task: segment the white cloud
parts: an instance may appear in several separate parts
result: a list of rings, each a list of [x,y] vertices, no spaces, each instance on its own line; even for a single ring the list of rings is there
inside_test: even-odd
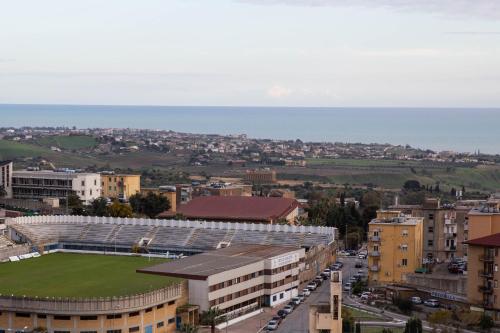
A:
[[[292,94],[293,90],[282,86],[280,85],[274,85],[273,87],[269,88],[267,92],[268,96],[275,98],[281,98],[286,97]]]
[[[236,0],[241,2],[265,5],[275,5],[280,4],[296,6],[308,6],[312,7],[325,6],[362,7],[372,7],[386,8],[394,10],[427,12],[435,14],[443,14],[455,16],[461,16],[478,17],[495,20],[500,20],[500,1],[496,0],[407,0]]]

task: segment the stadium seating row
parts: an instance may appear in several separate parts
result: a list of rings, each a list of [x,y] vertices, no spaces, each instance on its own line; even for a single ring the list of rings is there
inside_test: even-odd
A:
[[[10,226],[19,234],[23,235],[29,242],[39,244],[46,244],[62,242],[101,245],[118,245],[131,247],[137,244],[144,238],[151,239],[148,246],[152,248],[164,250],[176,250],[191,249],[203,251],[216,249],[221,242],[236,244],[241,243],[247,243],[268,245],[298,246],[307,248],[322,244],[328,244],[333,241],[332,235],[324,234],[300,233],[292,233],[276,231],[232,230],[189,228],[180,228],[167,226],[112,224],[43,223],[45,224],[14,224]]]
[[[40,257],[40,254],[37,252],[32,252],[34,253],[30,253],[17,256],[13,256],[9,257],[9,261],[12,262],[16,262],[22,260],[28,259],[31,258],[35,258]]]

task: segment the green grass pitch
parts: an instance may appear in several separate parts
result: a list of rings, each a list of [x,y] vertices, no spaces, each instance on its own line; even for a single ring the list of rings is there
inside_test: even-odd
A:
[[[166,259],[151,258],[135,256],[123,256],[84,254],[58,253],[20,261],[0,264],[0,294],[4,295],[50,297],[71,297],[75,298],[92,297],[102,297],[132,295],[160,288],[181,280],[173,278],[136,273],[136,269],[143,268],[167,261]]]

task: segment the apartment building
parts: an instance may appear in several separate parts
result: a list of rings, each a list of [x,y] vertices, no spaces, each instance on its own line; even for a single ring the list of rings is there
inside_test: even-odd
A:
[[[493,234],[500,233],[500,195],[493,195],[487,202],[480,206],[470,210],[468,214],[468,239],[475,239]]]
[[[299,278],[299,272],[304,269],[305,250],[300,248],[267,245],[245,244],[239,244],[173,261],[140,270],[138,272],[183,278],[188,280],[189,288],[189,303],[200,306],[200,310],[204,311],[210,308],[217,308],[225,313],[230,319],[263,306],[273,307],[287,301],[298,294]]]
[[[457,257],[463,257],[466,253],[466,247],[461,243],[466,240],[468,213],[470,208],[466,206],[461,206],[441,205],[440,199],[427,198],[423,205],[399,205],[391,206],[391,209],[398,210],[410,215],[423,218],[423,250],[424,258],[437,260],[442,262]]]
[[[468,263],[467,294],[468,302],[472,305],[474,309],[485,312],[490,315],[496,320],[500,320],[500,290],[499,286],[500,274],[499,270],[500,262],[499,250],[500,246],[500,232],[467,241],[468,247]]]
[[[307,332],[314,333],[327,332],[338,333],[342,333],[342,273],[339,271],[333,271],[330,277],[330,299],[329,303],[309,305],[309,331]]]
[[[101,178],[99,174],[91,173],[59,172],[49,171],[14,171],[12,177],[12,183],[13,197],[20,199],[41,199],[49,197],[63,199],[67,198],[67,196],[73,193],[77,195],[86,204],[101,196]]]
[[[374,285],[401,282],[406,281],[406,275],[412,273],[422,265],[422,260],[423,218],[406,215],[400,213],[398,217],[394,217],[394,212],[389,212],[379,211],[376,218],[369,223],[368,244],[368,277],[369,283]]]
[[[3,189],[4,192],[3,195],[6,198],[12,198],[12,179],[13,165],[12,161],[0,161],[0,189]],[[2,196],[1,193],[0,196]]]
[[[102,196],[109,198],[123,199],[125,200],[136,194],[140,192],[140,175],[116,174],[102,173],[101,176]]]

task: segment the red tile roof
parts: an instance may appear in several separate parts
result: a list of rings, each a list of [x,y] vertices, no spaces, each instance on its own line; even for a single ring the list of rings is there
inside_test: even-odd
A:
[[[491,235],[466,241],[464,242],[465,244],[481,246],[494,247],[500,247],[500,233],[496,233],[496,234]]]
[[[233,196],[209,196],[205,197],[197,197],[177,208],[177,214],[181,214],[188,219],[201,219],[219,221],[231,220],[234,221],[249,221],[270,222],[285,217],[299,205],[295,199],[276,197],[255,197]],[[168,211],[160,214],[159,217],[166,217],[175,215],[175,213]]]

